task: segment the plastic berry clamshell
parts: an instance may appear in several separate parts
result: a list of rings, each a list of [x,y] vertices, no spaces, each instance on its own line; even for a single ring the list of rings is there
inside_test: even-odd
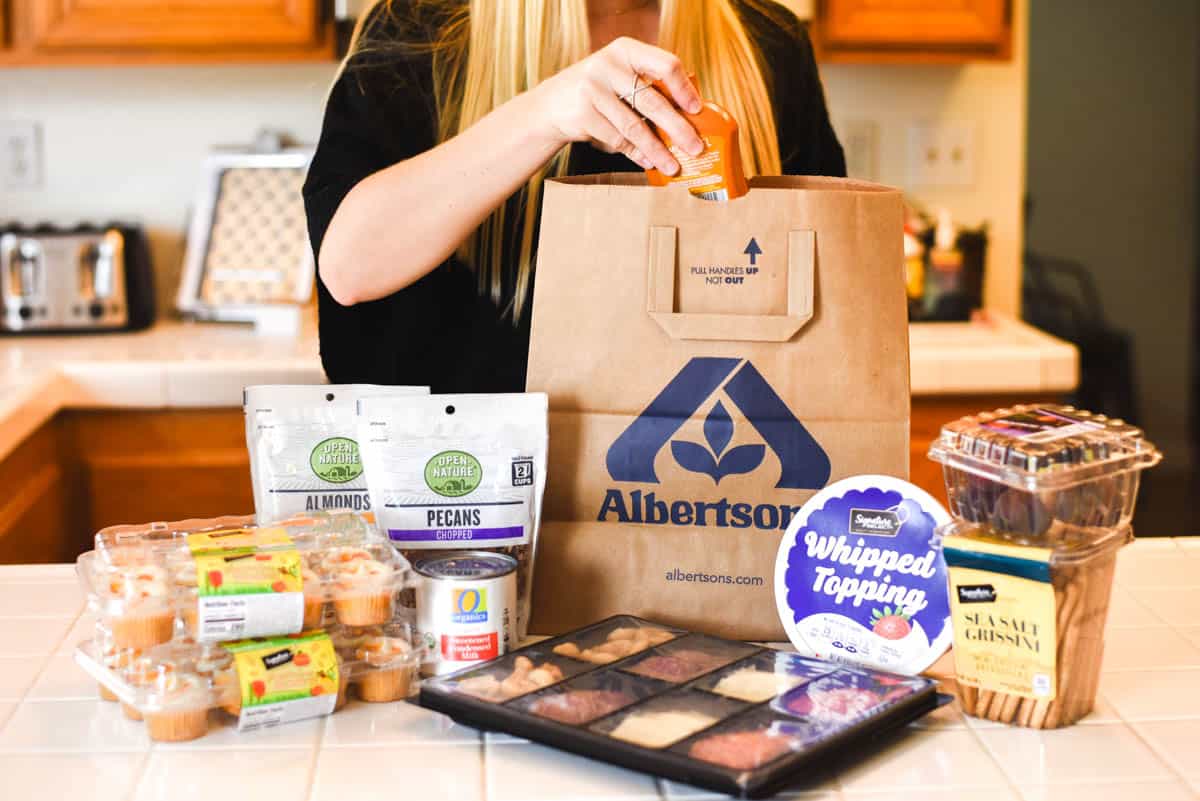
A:
[[[1095,530],[1096,537],[1128,525],[1132,517],[1141,471],[1158,463],[1162,455],[1138,428],[1116,419],[1061,405],[1020,405],[961,418],[944,426],[930,449],[929,458],[942,464],[950,511],[958,519],[987,526],[995,534],[1036,542],[1055,526],[1069,526]]]
[[[97,550],[83,554],[77,561],[77,572],[88,595],[90,606],[117,648],[146,649],[182,634],[206,642],[289,634],[335,622],[354,626],[383,625],[396,619],[398,594],[414,581],[408,562],[356,515],[342,514],[286,521],[276,526],[255,527],[248,518],[222,518],[106,529],[97,535]]]
[[[76,662],[101,685],[103,697],[120,701],[128,718],[145,721],[150,738],[159,741],[184,741],[203,737],[220,718],[212,714],[216,709],[236,720],[238,731],[248,731],[329,714],[341,708],[353,692],[365,702],[392,702],[405,699],[415,692],[418,669],[423,655],[406,623],[352,629],[336,627],[279,637],[257,638],[217,644],[181,639],[142,651],[113,650],[103,635],[80,644],[75,653]]]

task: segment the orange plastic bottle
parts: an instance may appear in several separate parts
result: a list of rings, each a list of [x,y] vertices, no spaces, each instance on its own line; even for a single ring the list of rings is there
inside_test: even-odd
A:
[[[706,200],[725,201],[745,195],[749,190],[744,174],[739,147],[738,123],[722,108],[713,102],[704,102],[700,112],[692,114],[680,110],[681,114],[694,126],[704,143],[704,151],[693,157],[673,144],[668,134],[651,123],[651,126],[680,164],[680,171],[674,176],[667,176],[656,169],[647,170],[648,182],[655,186],[665,186],[672,183],[684,183],[691,194]],[[657,80],[653,85],[665,97],[670,98],[669,91]]]

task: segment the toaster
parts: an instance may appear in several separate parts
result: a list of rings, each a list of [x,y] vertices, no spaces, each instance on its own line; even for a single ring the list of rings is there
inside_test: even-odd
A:
[[[69,229],[45,225],[29,228],[11,225],[0,227],[0,333],[66,333],[105,332],[144,329],[153,323],[155,313],[153,275],[145,233],[138,225],[112,224],[102,226],[82,225]]]

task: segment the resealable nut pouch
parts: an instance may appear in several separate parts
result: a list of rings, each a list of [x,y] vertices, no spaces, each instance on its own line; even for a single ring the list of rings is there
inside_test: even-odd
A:
[[[297,515],[319,511],[346,510],[371,514],[370,500],[357,440],[356,400],[370,396],[429,395],[429,388],[367,385],[260,385],[246,387],[243,394],[246,430],[257,521],[261,526]]]
[[[546,480],[547,426],[547,397],[541,393],[381,396],[364,398],[358,403],[358,429],[367,481],[379,531],[412,562],[436,550],[499,551],[517,561],[516,631],[523,640],[529,620],[530,594],[543,493]]]
[[[541,223],[527,388],[550,398],[550,453],[533,597],[532,632],[558,633],[612,614],[635,614],[739,639],[784,640],[773,597],[773,565],[783,532],[803,502],[832,481],[866,472],[907,478],[909,457],[909,374],[906,307],[902,268],[902,200],[895,189],[844,179],[787,176],[752,179],[747,195],[724,202],[705,202],[678,186],[648,187],[642,175],[575,176],[548,182]]]

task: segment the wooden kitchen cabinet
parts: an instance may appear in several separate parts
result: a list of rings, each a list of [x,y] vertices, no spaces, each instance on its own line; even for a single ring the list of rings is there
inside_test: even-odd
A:
[[[111,525],[253,513],[253,497],[241,409],[199,409],[193,410],[63,411],[37,430],[0,463],[0,481],[9,491],[0,501],[0,564],[73,561],[79,553],[91,548],[94,532]]]
[[[110,525],[253,513],[253,498],[242,410],[231,409],[61,411],[0,462],[0,485],[9,490],[0,500],[0,563],[73,561],[79,553],[90,548],[95,531]],[[928,449],[946,422],[977,412],[1040,399],[999,396],[924,397],[913,399],[910,441],[910,479],[945,504],[946,500],[940,466],[927,458]]]
[[[253,61],[318,60],[334,58],[334,27],[321,0],[9,0],[12,46],[2,58],[12,64],[75,64],[172,63]]]
[[[811,30],[819,60],[835,62],[950,63],[984,59],[1004,60],[1011,56],[1013,0],[819,0],[816,5]]]

